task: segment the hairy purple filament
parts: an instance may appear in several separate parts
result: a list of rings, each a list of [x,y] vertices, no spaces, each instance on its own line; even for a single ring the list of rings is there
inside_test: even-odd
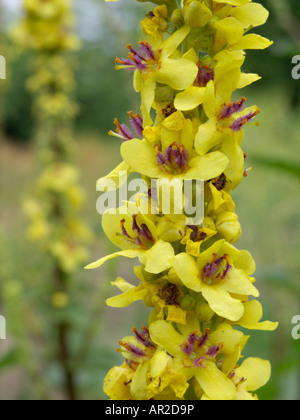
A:
[[[207,344],[209,337],[209,332],[208,328],[202,336],[198,335],[196,331],[190,334],[187,339],[181,346],[182,352],[188,356],[193,356],[192,362],[194,367],[201,367],[207,358],[215,359],[218,354],[220,350],[221,346],[212,346],[208,347]]]
[[[132,344],[126,343],[122,341],[119,341],[119,344],[135,356],[140,357],[145,357],[146,355],[144,351],[137,346],[136,346]],[[117,351],[122,351],[120,350],[119,350]]]
[[[206,65],[199,62],[198,65],[198,73],[195,84],[200,87],[206,87],[209,82],[213,80],[214,80],[214,73],[213,69],[212,69]]]
[[[240,131],[243,127],[246,124],[252,121],[253,118],[260,113],[260,110],[258,110],[254,112],[250,112],[250,113],[235,120],[231,126],[229,127],[234,131]]]
[[[128,58],[121,58],[116,57],[115,63],[120,64],[129,70],[138,70],[142,72],[147,71],[148,66],[150,61],[155,61],[155,54],[153,48],[149,42],[145,41],[146,42],[140,42],[140,50],[135,49],[130,45],[126,46],[129,50]]]
[[[188,161],[188,155],[186,150],[183,145],[178,145],[177,143],[173,143],[166,149],[164,153],[160,152],[159,147],[156,147],[156,160],[157,164],[165,169],[169,169],[172,171],[181,173],[184,168],[186,168]]]
[[[136,219],[137,219],[137,215],[133,215],[132,218],[133,219],[132,226],[132,230],[137,234],[136,238],[131,237],[128,233],[125,227],[125,219],[121,220],[121,228],[122,234],[118,233],[116,234],[118,235],[122,235],[130,242],[143,248],[148,249],[155,243],[155,241],[149,229],[146,224],[142,224],[140,228],[139,226]]]
[[[128,113],[130,117],[130,123],[132,128],[135,132],[135,133],[139,138],[143,138],[143,120],[141,116],[139,114],[135,115],[130,111]],[[136,137],[134,135],[128,126],[124,123],[120,124],[117,118],[115,118],[114,123],[115,124],[117,129],[117,133],[121,136],[124,141],[132,140],[132,139]]]
[[[213,254],[213,257],[211,263],[208,263],[203,269],[204,282],[207,283],[210,279],[213,283],[214,280],[224,280],[227,276],[229,272],[232,267],[229,262],[229,258],[227,254],[223,255],[220,259],[217,254]],[[226,267],[224,269],[224,262],[226,263]]]
[[[141,343],[146,347],[156,347],[154,343],[151,340],[149,330],[145,327],[143,327],[143,330],[140,334],[135,327],[133,330],[134,334],[135,333],[137,340]]]
[[[139,114],[135,115],[131,112],[129,112],[130,120],[130,122],[131,126],[137,135],[138,137],[143,138],[143,133],[144,129],[143,124],[143,119]]]
[[[229,118],[234,114],[240,112],[244,109],[244,104],[246,100],[246,98],[241,98],[241,100],[233,103],[230,103],[226,104],[222,110],[221,115],[221,119],[224,119]]]

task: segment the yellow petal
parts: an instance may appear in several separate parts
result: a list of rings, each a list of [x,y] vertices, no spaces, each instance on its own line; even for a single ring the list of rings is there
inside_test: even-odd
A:
[[[147,294],[147,290],[143,287],[134,287],[133,289],[126,292],[118,296],[113,297],[106,300],[106,304],[111,307],[118,308],[122,308],[126,307],[139,300],[143,300]]]
[[[222,174],[228,165],[229,161],[227,157],[223,153],[216,151],[202,156],[198,156],[190,160],[189,163],[190,168],[182,178],[185,179],[203,180],[205,181],[216,177]]]
[[[259,75],[250,73],[241,73],[240,80],[239,79],[238,89],[241,89],[259,80],[261,80],[261,78]]]
[[[176,90],[183,90],[187,88],[193,84],[197,76],[198,72],[198,68],[196,64],[189,60],[181,58],[177,59],[171,59],[165,58],[161,64],[161,68],[155,72],[155,80],[160,83],[165,84]]]
[[[144,127],[146,127],[152,125],[152,120],[150,116],[150,111],[154,101],[155,97],[155,92],[156,84],[155,79],[151,76],[153,75],[146,75],[148,76],[144,77],[140,87],[141,93],[141,110],[143,118]]]
[[[236,373],[239,377],[247,379],[246,386],[248,391],[252,392],[257,390],[265,385],[269,380],[271,376],[271,366],[269,361],[264,360],[257,358],[249,358],[244,361],[240,367],[236,369]]]
[[[163,126],[172,131],[181,131],[183,128],[185,124],[185,118],[182,112],[181,111],[177,111],[165,119],[162,124]]]
[[[151,368],[150,373],[152,378],[154,378],[162,374],[167,367],[168,361],[168,356],[164,349],[160,347],[158,347],[154,354],[154,355],[151,360]]]
[[[89,270],[98,268],[102,266],[107,261],[121,256],[124,257],[132,259],[139,257],[138,258],[142,257],[145,252],[146,251],[138,250],[134,250],[128,249],[130,250],[126,250],[114,253],[102,258],[95,262],[87,266],[85,269]]]
[[[145,270],[150,273],[154,274],[158,274],[172,267],[173,262],[175,257],[174,250],[171,244],[160,240],[146,253],[146,263]]]
[[[233,6],[239,6],[244,5],[252,1],[253,0],[214,0],[215,3],[220,3],[225,4],[223,3],[229,4]]]
[[[175,108],[179,110],[184,111],[192,110],[202,104],[204,100],[206,91],[206,88],[201,88],[194,86],[189,86],[185,91],[178,94],[177,95],[175,99],[174,104]]]
[[[180,254],[176,255],[173,267],[177,275],[181,280],[186,287],[197,292],[201,292],[201,283],[199,271],[195,260],[193,257],[185,253]]]
[[[168,312],[167,321],[172,322],[174,322],[178,324],[186,324],[186,311],[182,309],[181,308],[181,307],[174,305],[169,305],[167,306]]]
[[[220,143],[222,139],[222,133],[218,129],[218,124],[216,119],[210,119],[205,123],[200,126],[196,135],[195,142],[195,149],[199,155],[204,155],[211,149]]]
[[[246,296],[251,295],[255,297],[259,297],[259,292],[253,285],[250,281],[247,275],[241,270],[235,268],[231,268],[229,272],[223,285],[224,289],[233,294],[246,295]]]
[[[124,385],[128,380],[130,375],[132,375],[133,371],[132,372],[128,365],[124,364],[124,365],[119,367],[115,367],[109,371],[105,378],[103,390],[108,395],[111,400],[128,400],[131,398],[130,389],[128,386]]]
[[[120,277],[118,277],[115,281],[111,283],[112,285],[116,287],[124,293],[134,289],[136,287],[132,285],[124,279]]]
[[[184,340],[183,336],[177,332],[171,324],[162,320],[153,322],[150,326],[150,335],[153,342],[158,345],[164,348],[168,353],[174,357],[177,356],[182,357],[182,352],[180,346]]]
[[[225,318],[231,321],[236,321],[240,319],[244,313],[244,309],[243,305],[241,301],[233,298],[230,295],[225,289],[220,286],[206,285],[202,285],[202,294],[209,304],[211,308],[214,312],[220,316]]]
[[[178,47],[184,40],[190,32],[190,26],[186,25],[174,32],[174,34],[165,41],[162,46],[162,51],[163,57],[168,57],[174,53]]]
[[[212,400],[233,400],[235,396],[235,387],[232,381],[225,376],[217,367],[214,363],[206,361],[204,367],[199,369],[195,376],[201,387],[204,391],[207,396]]]
[[[126,182],[130,172],[129,165],[124,161],[112,171],[111,170],[110,174],[104,177],[99,179],[97,182],[97,191],[113,191],[119,188]]]
[[[134,171],[141,173],[150,177],[151,178],[160,178],[161,172],[156,162],[155,151],[152,145],[147,142],[135,139],[128,141],[123,143],[121,147],[121,153],[123,158]]]
[[[254,49],[265,49],[269,47],[273,44],[273,42],[267,39],[256,34],[246,34],[240,41],[235,44],[231,46],[231,49],[237,50]]]
[[[242,24],[245,29],[251,27],[249,26],[256,27],[262,25],[266,22],[269,16],[269,12],[260,4],[256,3],[251,3],[238,7],[232,9],[231,14],[234,17]]]
[[[138,366],[138,367],[134,375],[133,379],[131,383],[131,393],[135,401],[136,400],[146,400],[148,399],[147,390],[147,372],[150,365],[150,361],[142,363]]]
[[[242,318],[236,323],[244,328],[255,330],[272,331],[276,330],[278,326],[278,322],[272,322],[268,321],[260,322],[261,318],[262,320],[263,312],[262,305],[257,300],[253,300],[244,303],[244,314]]]

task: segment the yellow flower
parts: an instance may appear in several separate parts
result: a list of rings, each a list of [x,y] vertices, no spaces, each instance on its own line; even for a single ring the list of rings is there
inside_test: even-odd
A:
[[[224,50],[217,54],[213,57],[207,56],[198,61],[197,60],[198,74],[193,86],[188,87],[186,90],[177,94],[174,103],[176,109],[184,111],[193,110],[204,102],[207,94],[207,87],[210,88],[209,84],[213,81],[215,88],[215,92],[218,97],[225,102],[229,101],[234,90],[239,89],[259,80],[259,76],[255,74],[248,74],[242,73],[241,68],[245,60],[245,53],[242,51],[230,51]]]
[[[249,277],[255,270],[255,264],[250,254],[246,251],[240,251],[225,242],[225,240],[220,240],[200,255],[197,261],[185,252],[175,256],[174,269],[176,273],[186,287],[197,292],[201,292],[215,313],[220,316],[232,321],[237,321],[244,315],[244,307],[242,301],[235,296],[238,295],[259,297],[259,293],[252,283],[252,279]]]
[[[128,47],[130,51],[128,59],[116,59],[117,64],[117,69],[124,68],[135,70],[134,83],[135,90],[141,93],[141,110],[145,127],[152,124],[152,120],[150,116],[150,111],[155,98],[156,83],[167,85],[171,88],[178,91],[185,89],[193,84],[198,72],[197,65],[192,61],[184,57],[175,57],[178,48],[190,32],[189,26],[184,26],[163,42],[159,39],[157,43],[151,45],[148,41],[140,43],[140,51],[135,50],[129,45]]]
[[[232,325],[238,325],[244,328],[254,330],[268,331],[272,331],[276,330],[278,326],[278,322],[274,322],[266,321],[260,322],[263,316],[263,312],[262,305],[257,300],[248,301],[243,303],[244,307],[244,314],[240,320]]]
[[[196,226],[192,226],[188,227],[185,237],[182,239],[181,243],[186,245],[186,250],[187,254],[197,257],[199,256],[202,243],[209,239],[217,234],[216,228],[214,223],[212,219],[208,217],[205,217],[203,223],[203,227]]]
[[[197,155],[193,147],[193,141],[194,131],[193,122],[189,119],[185,119],[181,111],[177,111],[166,118],[162,123],[161,136],[157,143],[150,143],[145,140],[132,139],[123,143],[121,147],[121,153],[124,160],[132,171],[138,172],[153,179],[202,180],[207,180],[215,177],[221,174],[226,168],[228,164],[228,160],[225,155],[218,151],[201,156]]]
[[[147,15],[146,19],[141,22],[142,27],[145,34],[148,35],[155,40],[160,32],[161,33],[162,33],[167,30],[168,26],[168,23],[166,19],[168,13],[167,8],[168,7],[164,4],[155,8],[154,10]]]
[[[252,393],[263,387],[269,380],[271,376],[271,366],[269,361],[264,360],[257,358],[248,358],[243,362],[241,366],[233,370],[229,376],[236,387],[236,400],[257,400],[257,397],[254,395]]]
[[[154,343],[160,346],[169,354],[173,357],[173,364],[177,371],[186,376],[187,380],[195,379],[203,391],[213,400],[233,400],[235,397],[235,387],[232,382],[218,365],[217,361],[221,356],[228,368],[235,365],[240,357],[240,352],[247,340],[241,332],[235,331],[229,328],[220,331],[220,335],[210,334],[209,330],[202,331],[197,320],[193,316],[185,326],[178,325],[178,331],[171,324],[165,321],[156,321],[150,324],[150,336]]]
[[[120,350],[126,360],[126,364],[111,370],[105,379],[104,386],[104,390],[111,399],[126,399],[143,400],[156,399],[162,394],[167,393],[171,393],[177,398],[182,399],[189,385],[184,375],[174,370],[171,356],[153,342],[148,329],[144,327],[142,332],[138,332],[136,328],[133,329],[136,337],[126,337],[118,343],[122,346]]]
[[[156,226],[152,220],[150,214],[149,218],[142,214],[136,202],[122,206],[116,214],[105,213],[103,217],[102,224],[103,229],[108,238],[118,247],[123,250],[104,257],[86,267],[88,269],[93,269],[101,267],[108,260],[121,256],[129,258],[139,258],[140,262],[145,265],[145,270],[150,273],[158,274],[166,270],[171,267],[175,256],[174,250],[171,244],[158,238]]]
[[[157,276],[147,273],[139,267],[135,267],[135,273],[142,283],[136,287],[127,282],[123,279],[119,278],[111,284],[118,288],[123,292],[122,294],[108,299],[106,302],[108,306],[119,308],[123,308],[139,300],[144,300],[147,307],[156,307],[156,319],[164,319],[166,312],[167,314],[167,321],[185,324],[186,320],[186,303],[185,294],[182,287],[180,287],[170,282],[167,275],[163,275]],[[190,300],[195,302],[192,297],[189,296]],[[190,306],[193,305],[189,302]]]
[[[224,133],[228,134],[232,137],[237,139],[237,143],[241,143],[240,139],[243,128],[246,124],[252,121],[253,119],[260,111],[256,106],[244,109],[245,98],[235,102],[224,103],[223,98],[216,98],[214,82],[212,80],[207,86],[206,93],[203,105],[208,121],[200,126],[195,141],[195,147],[197,152],[201,155],[205,154],[214,147],[222,143]]]

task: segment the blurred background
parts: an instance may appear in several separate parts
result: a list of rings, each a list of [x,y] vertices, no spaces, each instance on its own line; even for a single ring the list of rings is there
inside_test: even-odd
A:
[[[68,399],[63,373],[57,358],[57,342],[59,338],[53,326],[53,319],[66,318],[73,329],[69,338],[72,369],[74,373],[77,399],[105,399],[102,389],[103,378],[109,369],[122,361],[116,350],[120,338],[131,334],[132,327],[146,324],[149,311],[139,302],[124,310],[111,310],[105,307],[104,299],[117,293],[109,284],[120,274],[133,283],[132,264],[122,260],[108,264],[97,271],[85,271],[80,267],[73,276],[67,305],[54,305],[51,293],[48,257],[29,241],[26,232],[28,222],[23,214],[22,201],[36,180],[40,167],[35,137],[35,117],[32,112],[33,98],[26,88],[26,81],[30,75],[31,51],[20,51],[10,39],[10,30],[23,17],[22,0],[0,0],[0,54],[7,58],[7,81],[0,80],[0,312],[7,320],[7,340],[0,340],[0,399]],[[248,52],[244,71],[259,73],[263,79],[243,92],[250,104],[257,104],[262,110],[259,128],[248,126],[244,145],[249,165],[255,169],[233,193],[243,230],[243,236],[237,247],[250,250],[257,263],[257,282],[265,312],[264,319],[281,322],[277,333],[253,332],[243,355],[270,359],[273,366],[273,376],[269,384],[259,392],[259,398],[275,400],[300,400],[300,341],[291,339],[292,317],[300,313],[300,119],[300,81],[292,78],[292,57],[300,54],[300,0],[263,0],[262,4],[270,10],[271,15],[267,25],[255,31],[275,41],[268,51]],[[119,141],[107,135],[116,116],[120,121],[127,121],[126,111],[139,112],[139,98],[132,90],[131,73],[114,71],[115,55],[125,55],[126,43],[137,43],[141,34],[138,22],[152,8],[151,4],[137,4],[129,0],[123,0],[118,3],[104,4],[103,0],[76,0],[73,7],[76,20],[75,30],[82,43],[81,48],[73,54],[75,65],[75,98],[80,110],[76,118],[74,132],[79,147],[73,159],[81,174],[80,182],[88,201],[81,215],[95,234],[84,265],[114,250],[101,229],[101,220],[96,211],[96,180],[106,174],[120,162]]]

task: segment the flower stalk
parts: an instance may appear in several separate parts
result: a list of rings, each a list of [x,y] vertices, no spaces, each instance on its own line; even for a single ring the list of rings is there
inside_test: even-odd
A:
[[[117,133],[110,133],[123,139],[121,147],[123,163],[106,177],[97,181],[100,186],[108,179],[115,180],[120,169],[129,173],[138,172],[150,184],[150,180],[199,179],[204,181],[205,207],[202,225],[188,225],[184,214],[148,213],[145,198],[153,192],[137,194],[132,202],[125,202],[116,214],[104,213],[102,225],[107,237],[122,250],[91,264],[88,268],[98,268],[108,260],[119,257],[138,258],[140,263],[133,271],[140,282],[136,287],[120,277],[113,284],[123,293],[107,300],[109,306],[122,308],[142,299],[146,306],[152,308],[148,325],[140,333],[134,328],[134,335],[121,340],[119,351],[124,357],[124,363],[110,371],[105,379],[104,390],[111,399],[127,400],[172,399],[185,399],[188,395],[201,400],[257,400],[256,391],[267,383],[272,372],[269,361],[254,357],[242,360],[242,352],[249,338],[236,327],[252,330],[275,331],[277,323],[262,320],[263,311],[258,299],[259,293],[254,276],[256,266],[251,254],[234,246],[242,234],[231,193],[241,182],[246,189],[245,177],[253,170],[245,165],[246,155],[243,149],[244,132],[248,125],[258,125],[256,119],[261,110],[256,106],[248,106],[245,97],[240,95],[240,90],[259,80],[259,75],[246,73],[242,69],[246,57],[245,49],[267,49],[273,42],[252,32],[252,29],[265,23],[268,17],[268,11],[260,4],[245,0],[182,0],[179,7],[176,1],[156,0],[155,6],[141,23],[145,38],[137,47],[128,45],[128,57],[116,57],[116,69],[132,70],[134,88],[141,96],[141,115],[137,118],[130,112],[132,130],[116,121]]]

